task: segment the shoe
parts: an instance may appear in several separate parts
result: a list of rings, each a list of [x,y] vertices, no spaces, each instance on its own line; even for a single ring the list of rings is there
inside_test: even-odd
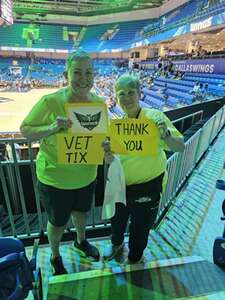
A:
[[[54,272],[53,271],[53,276],[65,274],[69,274],[68,273],[63,264],[62,258],[63,257],[59,256],[53,259],[51,256],[50,261],[50,262],[53,268]]]
[[[74,242],[74,246],[81,254],[86,256],[87,257],[91,257],[95,259],[95,260],[99,260],[100,256],[98,249],[87,241],[88,240],[84,240],[79,244],[76,239]]]
[[[126,262],[126,264],[139,264],[144,262],[144,258],[142,257],[138,260],[131,260],[128,258]]]
[[[106,260],[110,261],[111,260],[115,257],[123,252],[124,244],[123,242],[122,244],[118,245],[114,245],[112,244],[108,246],[104,249],[103,259]]]
[[[140,255],[136,254],[132,254],[130,253],[129,252],[128,257],[127,263],[130,264],[135,264],[142,263],[144,261],[143,254],[144,253],[138,254]]]

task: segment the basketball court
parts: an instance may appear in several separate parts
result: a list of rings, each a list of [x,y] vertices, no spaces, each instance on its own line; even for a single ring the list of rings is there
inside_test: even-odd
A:
[[[0,92],[0,132],[18,132],[21,123],[24,118],[29,112],[35,103],[44,95],[55,92],[58,89],[34,89],[28,92]]]

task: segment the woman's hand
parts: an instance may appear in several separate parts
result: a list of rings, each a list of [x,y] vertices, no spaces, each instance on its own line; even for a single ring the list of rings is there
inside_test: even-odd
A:
[[[107,164],[111,164],[114,158],[112,151],[111,152],[110,142],[107,138],[102,144],[104,151],[104,159]]]
[[[159,118],[155,120],[154,120],[158,128],[160,133],[160,137],[166,144],[171,151],[178,152],[183,152],[185,148],[183,137],[178,137],[171,135],[171,133],[166,124],[165,121]]]
[[[64,129],[71,128],[73,123],[72,122],[69,118],[58,116],[55,121],[51,126],[52,133],[56,133],[62,129]]]
[[[35,126],[26,125],[26,123],[22,123],[21,127],[20,128],[21,132],[25,138],[26,137],[29,141],[35,141],[40,139],[45,138],[54,134],[55,134],[61,130],[66,129],[72,127],[72,121],[68,118],[58,116],[54,122],[51,125]]]
[[[154,120],[158,128],[160,133],[160,137],[161,139],[165,139],[168,135],[169,130],[166,124],[166,122],[161,119],[158,119]]]

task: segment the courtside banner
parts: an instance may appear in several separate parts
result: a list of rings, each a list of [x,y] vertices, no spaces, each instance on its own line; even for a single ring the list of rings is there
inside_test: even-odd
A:
[[[130,119],[111,120],[110,125],[110,131],[111,149],[114,153],[121,154],[128,154],[132,155],[145,156],[149,155],[154,156],[157,154],[157,149],[159,141],[159,131],[157,127],[153,121],[145,119],[136,119],[128,118]]]
[[[225,59],[221,58],[217,59],[200,59],[181,61],[174,61],[174,65],[176,70],[189,73],[193,73],[212,74],[224,74],[225,72]]]
[[[108,113],[106,107],[104,103],[76,103],[72,104],[66,104],[66,110],[68,118],[70,118],[73,124],[72,127],[68,131],[68,133],[60,133],[56,135],[57,141],[57,156],[59,164],[87,164],[85,165],[94,164],[103,164],[103,149],[102,144],[108,134],[109,127],[108,124]]]
[[[189,60],[177,61],[173,61],[174,66],[175,70],[176,70],[187,73],[211,74],[219,74],[224,75],[225,73],[225,58],[221,58],[215,59],[197,59]],[[142,64],[148,68],[153,69],[157,69],[158,67],[158,61],[154,61],[152,62],[148,62]],[[200,78],[199,81],[201,81]]]

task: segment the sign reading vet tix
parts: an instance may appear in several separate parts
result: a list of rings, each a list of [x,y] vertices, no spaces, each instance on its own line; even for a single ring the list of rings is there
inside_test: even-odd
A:
[[[68,118],[70,118],[73,123],[72,127],[65,134],[61,133],[57,134],[57,147],[58,151],[57,155],[59,164],[103,164],[103,152],[102,143],[107,135],[108,131],[108,113],[106,107],[103,103],[76,103],[72,104],[66,105],[66,109]]]
[[[102,134],[94,135],[88,135],[76,134],[78,135],[67,133],[69,134],[57,134],[58,156],[58,163],[61,164],[103,164],[103,150],[101,145],[104,140],[106,136]]]
[[[123,154],[143,155],[145,156],[149,155],[154,156],[156,155],[159,141],[159,131],[157,127],[153,121],[145,119],[121,119],[119,120],[111,120],[110,126],[110,130],[111,148],[114,153]]]

